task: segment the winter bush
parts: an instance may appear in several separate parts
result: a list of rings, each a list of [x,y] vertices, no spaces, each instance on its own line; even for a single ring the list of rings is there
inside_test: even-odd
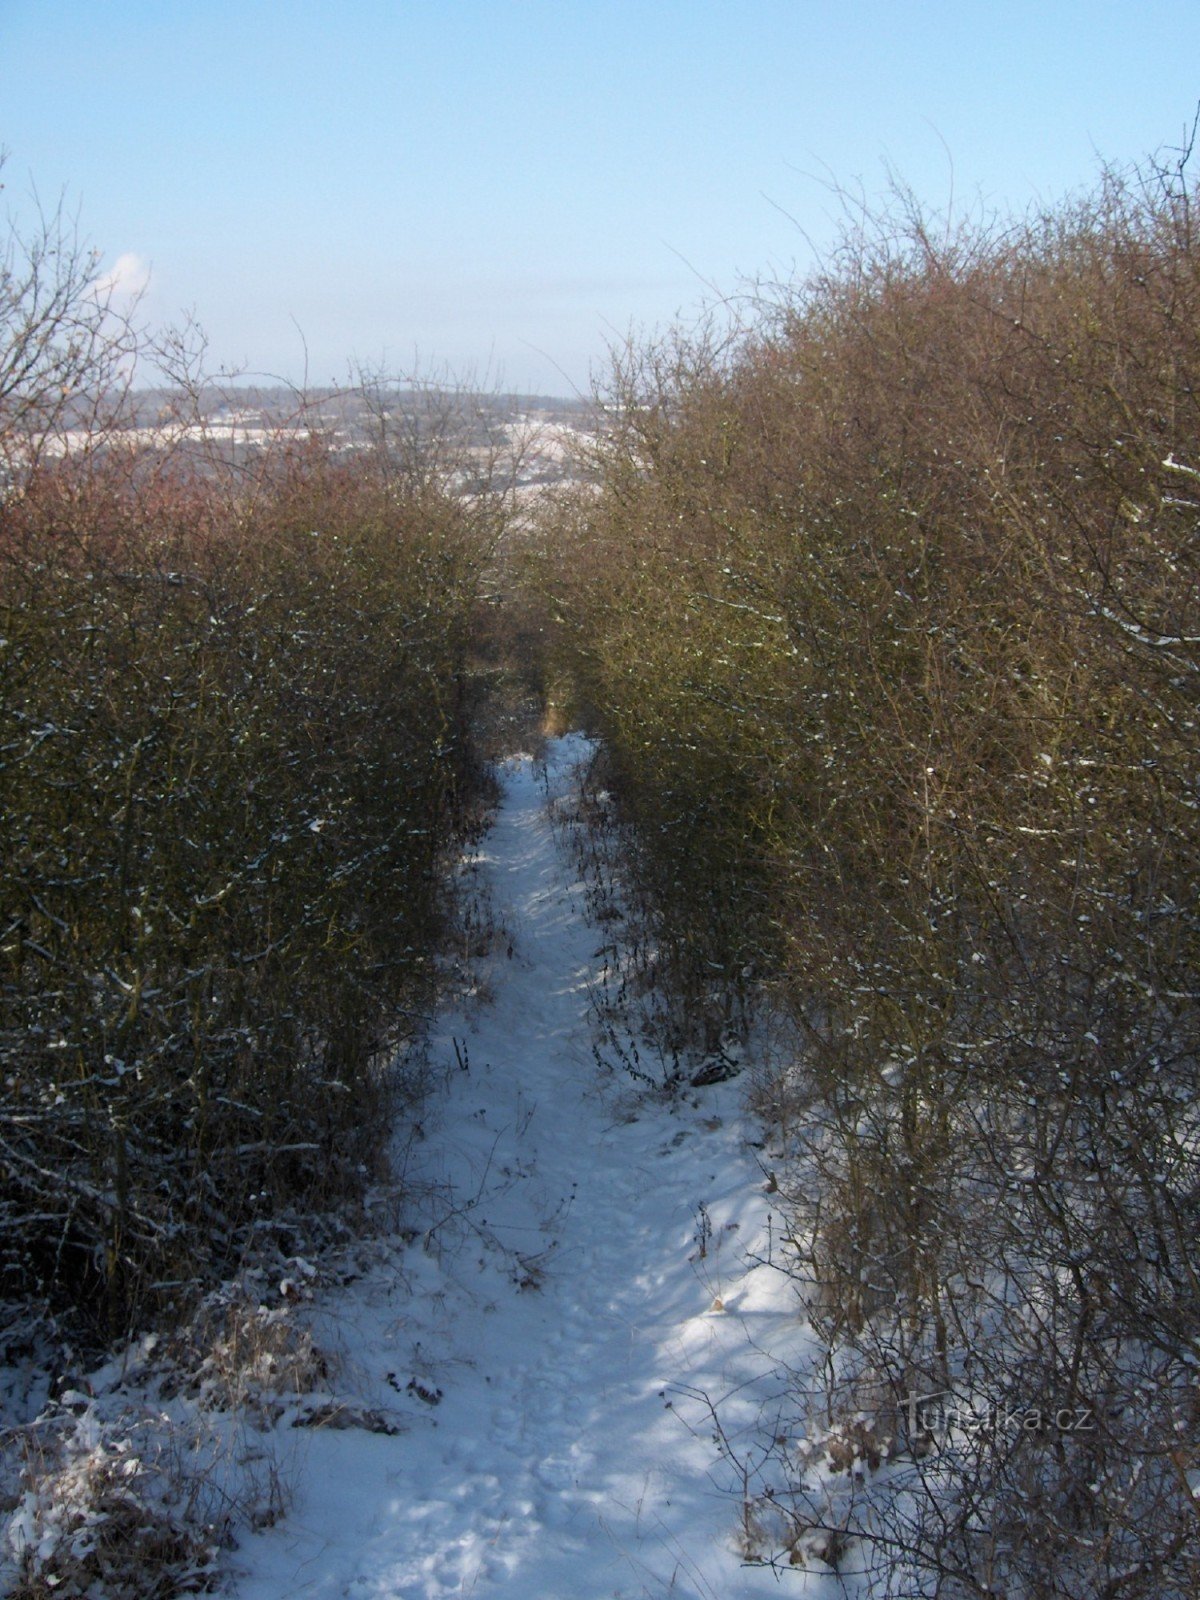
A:
[[[412,431],[351,452],[306,416],[257,457],[232,460],[206,446],[202,424],[147,438],[114,426],[107,402],[130,336],[96,310],[77,257],[48,308],[7,273],[0,301],[0,336],[26,350],[0,356],[0,435],[9,469],[0,522],[0,1299],[42,1298],[79,1314],[101,1338],[183,1302],[301,1210],[354,1203],[377,1174],[389,1116],[388,1054],[426,1002],[442,917],[442,858],[475,807],[481,773],[471,747],[468,651],[481,572],[499,528],[496,496],[462,486],[453,408],[427,400]],[[56,373],[71,387],[72,440],[47,398]],[[181,424],[198,416],[196,389],[176,391]]]
[[[748,329],[684,335],[619,356],[590,486],[558,515],[540,565],[554,663],[611,749],[614,789],[638,836],[638,867],[655,909],[657,945],[694,1029],[726,1025],[753,986],[791,1019],[797,1048],[775,1101],[804,1108],[794,1181],[798,1274],[812,1279],[814,1314],[847,1368],[886,1383],[897,1416],[914,1393],[970,1395],[1000,1410],[1090,1411],[1092,1432],[944,1426],[900,1440],[911,1470],[884,1468],[868,1514],[883,1590],[961,1595],[1185,1595],[1197,1579],[1196,1238],[1200,1190],[1196,1143],[1198,788],[1200,242],[1186,161],[1104,177],[1094,194],[1022,221],[935,224],[902,196],[884,216],[860,218],[810,281],[766,292]]]

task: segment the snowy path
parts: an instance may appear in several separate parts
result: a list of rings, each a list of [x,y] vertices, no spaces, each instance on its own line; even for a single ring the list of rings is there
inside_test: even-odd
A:
[[[239,1599],[470,1596],[488,1600],[557,1600],[668,1595],[705,1600],[781,1593],[776,1574],[742,1566],[736,1548],[739,1506],[697,1393],[722,1398],[721,1421],[736,1437],[771,1399],[773,1365],[760,1348],[795,1350],[803,1337],[788,1284],[746,1256],[765,1247],[768,1202],[739,1117],[737,1084],[708,1089],[674,1106],[634,1099],[628,1080],[597,1070],[587,996],[600,936],[584,921],[582,890],[547,818],[544,777],[526,757],[504,767],[505,802],[479,853],[497,917],[506,932],[483,964],[488,1000],[440,1019],[431,1054],[449,1087],[408,1169],[427,1187],[417,1236],[317,1311],[318,1338],[340,1352],[342,1388],[395,1414],[404,1431],[391,1438],[358,1430],[299,1433],[295,1505],[286,1522],[247,1541],[232,1560]],[[561,791],[583,744],[573,737],[552,745],[548,783]],[[787,1595],[821,1593],[821,1579],[793,1577],[783,1583]],[[697,1249],[702,1205],[713,1226],[702,1257]]]

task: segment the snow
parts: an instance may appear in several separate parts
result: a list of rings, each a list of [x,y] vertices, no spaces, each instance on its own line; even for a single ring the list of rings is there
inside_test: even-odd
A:
[[[490,901],[496,931],[480,964],[479,994],[437,1018],[429,1044],[430,1071],[445,1085],[421,1140],[401,1152],[409,1197],[397,1239],[354,1284],[317,1293],[311,1309],[315,1341],[336,1355],[338,1391],[354,1392],[357,1416],[385,1416],[400,1432],[330,1426],[295,1432],[292,1512],[275,1527],[247,1536],[229,1559],[232,1591],[243,1600],[473,1596],[488,1600],[575,1600],[666,1595],[699,1600],[846,1592],[828,1569],[780,1573],[744,1564],[738,1549],[741,1506],[739,1473],[716,1440],[717,1424],[736,1454],[753,1453],[783,1396],[782,1360],[794,1370],[812,1359],[795,1286],[763,1262],[779,1232],[735,1081],[670,1097],[648,1093],[597,1061],[589,1001],[601,958],[568,842],[547,815],[547,794],[563,794],[588,744],[577,734],[551,743],[545,769],[524,755],[503,766],[503,804],[474,864]]]

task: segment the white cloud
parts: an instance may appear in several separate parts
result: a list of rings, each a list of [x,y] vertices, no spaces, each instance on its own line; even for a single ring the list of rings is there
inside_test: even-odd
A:
[[[93,282],[92,291],[96,299],[106,301],[116,308],[128,306],[146,290],[151,277],[149,265],[135,252],[124,252],[118,256],[112,266]]]

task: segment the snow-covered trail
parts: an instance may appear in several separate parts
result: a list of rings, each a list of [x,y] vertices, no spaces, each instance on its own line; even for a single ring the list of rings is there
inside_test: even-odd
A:
[[[483,963],[486,998],[441,1018],[431,1041],[431,1063],[448,1080],[436,1117],[408,1164],[421,1196],[415,1236],[317,1309],[318,1339],[340,1353],[340,1388],[393,1412],[403,1431],[390,1437],[355,1429],[296,1433],[295,1506],[283,1524],[248,1540],[234,1556],[234,1592],[243,1599],[479,1596],[483,1600],[558,1600],[666,1595],[726,1600],[781,1592],[777,1574],[743,1566],[736,1548],[739,1507],[701,1395],[713,1398],[737,1446],[776,1385],[767,1348],[794,1354],[803,1338],[793,1293],[780,1275],[747,1259],[766,1248],[769,1205],[739,1111],[737,1084],[716,1086],[671,1104],[635,1096],[627,1079],[597,1069],[588,1000],[601,936],[583,918],[583,890],[546,814],[547,786],[560,791],[587,746],[571,736],[552,744],[547,777],[526,757],[505,764],[503,805],[478,854],[502,934]],[[788,1594],[819,1592],[820,1580],[793,1576],[784,1583]]]

